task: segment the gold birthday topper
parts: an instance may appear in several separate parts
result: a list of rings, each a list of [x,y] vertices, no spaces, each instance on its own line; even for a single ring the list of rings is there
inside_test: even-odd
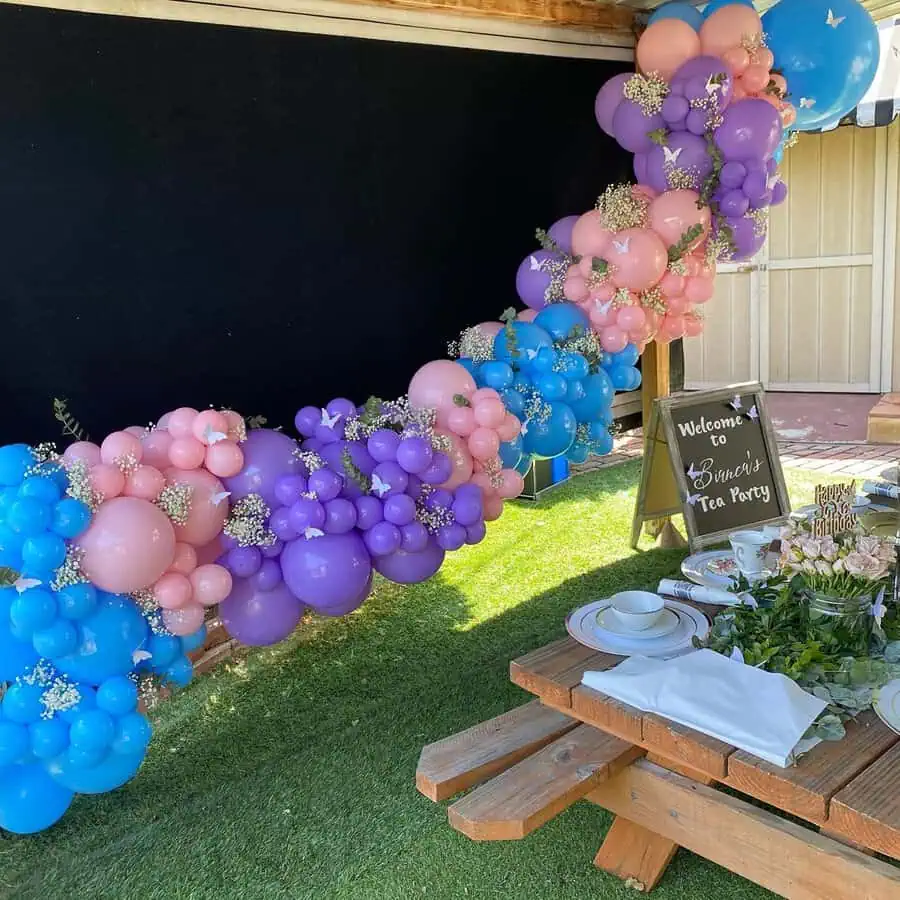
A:
[[[859,522],[852,509],[856,494],[855,481],[829,485],[816,485],[815,490],[815,501],[817,509],[812,519],[812,535],[817,538],[855,530]]]

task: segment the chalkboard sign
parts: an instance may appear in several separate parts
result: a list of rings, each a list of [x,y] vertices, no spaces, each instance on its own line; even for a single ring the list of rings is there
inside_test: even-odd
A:
[[[677,395],[656,400],[648,430],[644,466],[635,519],[638,530],[642,521],[682,511],[692,549],[719,542],[735,531],[781,521],[789,515],[790,507],[773,430],[767,413],[763,388],[758,384],[742,384],[719,390]]]

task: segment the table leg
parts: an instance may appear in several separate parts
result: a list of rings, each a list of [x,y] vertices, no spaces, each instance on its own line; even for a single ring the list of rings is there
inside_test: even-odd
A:
[[[643,892],[648,892],[656,886],[678,849],[678,844],[626,819],[619,816],[614,821],[594,860],[595,866],[625,881],[627,885]]]

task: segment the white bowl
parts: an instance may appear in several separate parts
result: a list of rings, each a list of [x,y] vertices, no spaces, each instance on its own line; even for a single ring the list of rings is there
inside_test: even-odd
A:
[[[659,620],[664,608],[664,600],[658,595],[647,591],[633,590],[617,593],[610,598],[611,610],[614,617],[627,629],[633,631],[642,631],[651,627]]]

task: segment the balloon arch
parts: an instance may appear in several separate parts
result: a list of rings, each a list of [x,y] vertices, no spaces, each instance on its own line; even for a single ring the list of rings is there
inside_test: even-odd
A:
[[[152,735],[145,713],[160,685],[186,686],[193,674],[187,654],[204,644],[206,612],[215,606],[228,633],[248,645],[268,645],[288,637],[307,608],[334,617],[359,608],[372,588],[373,572],[403,585],[423,581],[439,570],[446,553],[481,541],[506,500],[518,496],[531,461],[564,455],[573,462],[610,452],[613,393],[639,387],[638,356],[647,343],[702,333],[701,307],[713,297],[717,262],[750,258],[765,241],[768,208],[787,197],[777,166],[793,132],[827,125],[856,105],[874,76],[879,45],[874,22],[855,0],[783,0],[761,18],[749,3],[713,0],[702,14],[686,2],[669,2],[654,12],[635,49],[639,73],[616,75],[597,94],[595,113],[599,126],[633,154],[637,184],[608,186],[593,210],[555,222],[519,267],[514,283],[525,309],[466,329],[450,347],[452,359],[430,361],[413,375],[406,397],[388,402],[372,398],[362,407],[344,398],[298,410],[294,423],[301,440],[273,430],[249,430],[234,410],[176,408],[150,428],[128,427],[95,444],[77,441],[58,455],[52,445],[0,447],[0,829],[18,833],[40,832],[62,817],[76,794],[109,792],[135,776]]]

